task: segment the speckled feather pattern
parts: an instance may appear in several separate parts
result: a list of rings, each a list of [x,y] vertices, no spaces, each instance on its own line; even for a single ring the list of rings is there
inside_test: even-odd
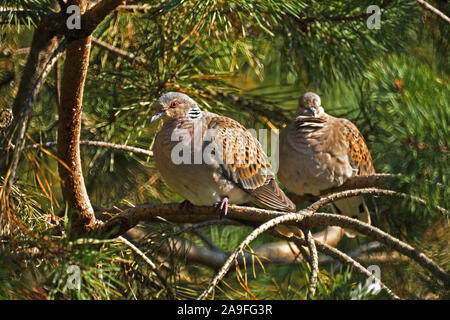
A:
[[[371,155],[363,136],[354,124],[349,120],[328,115],[323,111],[316,117],[308,115],[306,109],[299,108],[297,115],[280,133],[280,162],[278,174],[279,180],[287,189],[296,194],[301,195],[308,194],[319,195],[321,191],[342,185],[350,176],[370,174],[375,172],[372,161]],[[354,197],[337,201],[333,205],[333,211],[370,223],[370,215],[363,197]],[[347,236],[355,236],[352,232],[346,230]]]
[[[295,211],[295,206],[283,192],[275,181],[275,176],[267,156],[258,140],[237,121],[206,111],[202,111],[202,116],[195,119],[190,118],[187,113],[177,112],[176,117],[166,120],[155,141],[154,150],[156,165],[164,180],[171,188],[193,204],[200,205],[215,205],[224,197],[229,197],[230,203],[235,204],[253,203],[262,207],[286,211]],[[215,152],[223,154],[223,161],[217,161],[217,154],[210,158],[209,163],[191,164],[184,163],[178,164],[173,163],[171,156],[172,150],[179,141],[172,141],[171,137],[175,130],[181,129],[186,131],[191,138],[195,136],[194,131],[199,129],[200,138],[204,143],[196,145],[203,152],[213,145]],[[189,142],[193,148],[190,157],[194,159],[195,145],[193,138]],[[211,138],[205,140],[205,135],[208,129],[214,132]]]
[[[280,137],[280,168],[278,174],[280,180],[289,189],[298,194],[314,194],[318,195],[320,191],[341,185],[348,178],[355,175],[369,174],[374,172],[371,155],[362,135],[354,124],[347,119],[337,118],[325,114],[318,118],[298,116],[282,130]]]

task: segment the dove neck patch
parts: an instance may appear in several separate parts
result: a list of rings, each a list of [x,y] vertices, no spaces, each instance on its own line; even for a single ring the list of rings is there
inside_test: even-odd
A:
[[[202,112],[199,107],[192,107],[194,108],[190,108],[187,114],[188,118],[192,120],[194,120],[202,117]]]

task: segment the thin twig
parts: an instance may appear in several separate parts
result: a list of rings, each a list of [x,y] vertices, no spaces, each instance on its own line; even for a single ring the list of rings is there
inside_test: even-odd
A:
[[[377,241],[373,241],[369,243],[362,245],[354,250],[353,250],[347,254],[352,258],[355,259],[364,254],[381,250],[382,249],[386,247],[381,243]],[[321,259],[320,264],[330,264],[334,262],[334,259],[331,258]],[[336,271],[340,265],[340,263],[339,262],[334,264],[332,270]]]
[[[290,221],[300,222],[307,217],[314,218],[314,215],[295,213],[290,213],[276,218],[275,218],[263,224],[254,230],[244,239],[230,256],[217,274],[212,280],[208,286],[198,298],[199,300],[203,300],[210,294],[220,280],[221,281],[228,271],[236,257],[241,253],[243,249],[247,246],[256,238],[261,234],[279,224]],[[347,256],[346,255],[335,249],[326,245],[320,244],[318,241],[315,245],[322,250],[332,249],[330,252],[340,259]],[[308,245],[306,242],[294,237],[290,238],[280,235],[280,237],[296,242],[299,247],[303,245]],[[348,259],[345,259],[346,263],[351,263],[360,270],[365,270],[362,266],[347,255]],[[381,286],[394,298],[398,298],[392,291],[383,285]],[[371,276],[373,275],[367,271],[366,275]]]
[[[116,9],[131,12],[142,12],[146,13],[155,8],[152,7],[147,5],[121,5]]]
[[[345,264],[353,266],[356,271],[368,277],[373,277],[372,273],[370,272],[360,264],[356,261],[347,255],[343,253],[337,249],[322,243],[316,242],[317,249],[321,252],[340,261]],[[392,298],[397,300],[401,299],[397,295],[382,282],[379,279],[377,280],[380,285],[388,294]]]
[[[128,152],[145,155],[151,157],[153,156],[153,152],[151,151],[140,148],[129,146],[100,141],[80,141],[80,145],[98,147],[114,150]],[[50,142],[46,142],[41,144],[37,143],[29,145],[23,147],[22,150],[28,150],[52,147],[56,146],[57,142],[55,140]],[[6,148],[0,148],[0,151],[7,151]],[[11,147],[7,150],[12,150],[15,149]]]
[[[316,291],[318,276],[319,269],[318,266],[319,265],[318,260],[318,256],[317,249],[315,243],[315,241],[312,235],[310,230],[304,230],[305,237],[310,253],[310,264],[311,270],[310,277],[309,282],[310,280],[309,289],[309,296],[314,296]]]
[[[281,223],[288,221],[294,220],[301,221],[305,216],[300,214],[294,213],[290,213],[283,216],[275,218],[263,224],[251,232],[239,245],[229,257],[226,262],[217,274],[213,279],[208,286],[198,298],[198,300],[202,300],[206,298],[212,291],[218,283],[225,275],[240,252],[262,233],[268,230]]]
[[[308,207],[308,209],[314,212],[326,205],[337,200],[365,194],[368,195],[381,196],[392,196],[404,198],[413,200],[422,204],[425,206],[429,205],[424,199],[404,193],[391,190],[382,189],[374,188],[364,188],[362,189],[348,190],[332,194],[321,199],[317,201]],[[449,215],[449,211],[442,207],[435,205],[431,205],[445,215]]]
[[[17,166],[20,158],[26,131],[31,115],[33,105],[50,71],[55,63],[66,49],[68,42],[65,38],[59,44],[52,54],[45,66],[41,74],[38,78],[34,87],[30,95],[26,100],[23,112],[23,119],[18,125],[18,132],[11,164],[5,178],[6,182],[5,188],[0,191],[0,195],[5,189],[5,194],[7,195],[13,183]]]
[[[174,298],[174,295],[170,287],[167,283],[165,278],[161,273],[154,262],[149,259],[142,251],[129,241],[120,235],[117,239],[128,246],[147,263],[158,278],[161,281],[168,293],[168,297],[172,299]]]
[[[381,242],[416,261],[423,267],[429,270],[447,285],[450,283],[450,277],[447,273],[424,254],[411,246],[370,225],[348,217],[340,215],[320,213],[313,213],[329,201],[364,194],[387,195],[397,195],[397,192],[368,188],[370,189],[353,190],[340,193],[337,198],[331,196],[319,201],[308,208],[295,213],[287,213],[249,207],[231,205],[226,218],[241,221],[249,221],[263,224],[253,231],[227,261],[230,265],[225,265],[221,272],[213,282],[213,286],[219,281],[233,261],[234,257],[241,250],[259,234],[258,232],[264,232],[272,227],[283,223],[308,228],[316,226],[337,226],[354,230],[362,234],[372,237]],[[177,204],[169,204],[155,205],[149,204],[136,206],[125,210],[97,228],[95,236],[113,236],[122,234],[142,221],[151,221],[159,216],[175,223],[197,223],[217,219],[218,214],[216,207],[194,206],[188,210]]]
[[[397,175],[388,173],[374,173],[376,174],[364,175],[360,175],[351,177],[345,181],[342,185],[321,191],[320,196],[328,195],[334,193],[347,190],[358,189],[372,187],[377,187],[389,179],[401,176]],[[288,197],[296,204],[301,204],[307,201],[316,201],[319,196],[309,195],[301,195],[301,196],[291,193],[287,193]]]
[[[305,216],[301,223],[304,227],[337,225],[343,228],[351,229],[372,238],[401,253],[416,261],[418,263],[424,268],[428,270],[438,278],[443,281],[446,286],[450,286],[450,275],[423,253],[406,243],[373,226],[345,216],[333,214],[319,213]]]
[[[417,3],[426,9],[438,16],[445,21],[445,22],[450,23],[450,18],[448,17],[442,12],[431,5],[425,1],[421,0],[416,0]]]
[[[138,57],[131,53],[119,48],[117,48],[99,39],[93,37],[92,39],[92,43],[100,48],[104,49],[128,61],[133,64],[134,63],[145,66],[149,66],[150,65],[149,61],[145,60],[144,58]]]

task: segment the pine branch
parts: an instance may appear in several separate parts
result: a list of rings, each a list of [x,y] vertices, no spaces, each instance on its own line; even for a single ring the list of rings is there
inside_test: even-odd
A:
[[[119,10],[120,10],[131,13],[139,12],[140,13],[149,13],[156,8],[153,7],[148,5],[121,5],[116,9]]]
[[[343,253],[337,249],[322,243],[316,243],[318,250],[323,253],[339,261],[344,264],[352,266],[357,272],[362,274],[368,277],[373,277],[372,273],[370,272],[360,264],[349,256]],[[390,297],[396,300],[401,299],[395,293],[382,282],[379,279],[378,282],[383,289],[387,292]]]
[[[420,203],[425,206],[428,205],[426,201],[418,197],[395,191],[391,190],[387,190],[374,188],[361,188],[363,189],[348,190],[332,194],[323,198],[309,206],[308,209],[314,212],[318,210],[322,207],[330,203],[340,199],[361,195],[366,194],[366,195],[383,196],[392,196],[399,197],[412,200]],[[447,216],[449,215],[449,211],[446,209],[436,205],[432,207],[439,211],[443,214]]]
[[[61,91],[60,104],[58,108],[59,115],[57,149],[58,156],[65,165],[58,161],[59,175],[61,179],[61,186],[63,197],[69,208],[69,216],[71,223],[71,234],[78,234],[87,232],[93,229],[95,225],[95,219],[94,212],[87,193],[82,172],[80,151],[79,146],[81,127],[81,120],[84,86],[87,74],[89,62],[91,43],[91,36],[73,41],[68,45],[61,84]],[[75,2],[80,8],[84,7],[85,1],[81,0]]]
[[[2,159],[4,162],[0,164],[0,169],[6,173],[0,172],[1,175],[5,176],[5,184],[0,190],[1,199],[0,210],[6,206],[4,199],[8,198],[15,176],[23,145],[26,131],[34,103],[48,75],[54,64],[64,51],[67,44],[66,40],[61,41],[57,48],[54,48],[55,42],[51,39],[43,44],[39,42],[42,40],[38,29],[33,40],[35,47],[38,47],[42,50],[34,50],[32,56],[31,53],[27,63],[22,78],[21,84],[13,107],[14,121],[9,130],[15,134],[15,136],[9,135],[10,139],[6,145],[11,146],[13,138],[15,147],[13,153]],[[26,76],[31,76],[33,79],[27,79]],[[34,66],[37,70],[31,70]]]
[[[435,276],[443,281],[446,285],[450,285],[450,275],[422,253],[409,245],[370,225],[348,217],[339,215],[315,213],[321,207],[330,201],[365,194],[392,195],[396,196],[398,192],[389,192],[372,188],[372,189],[351,190],[341,193],[337,196],[331,195],[325,201],[319,200],[308,208],[295,213],[289,213],[239,206],[230,206],[227,218],[242,221],[248,221],[254,223],[264,223],[255,230],[263,232],[277,225],[284,223],[310,229],[315,226],[337,226],[353,230],[377,240],[418,262],[423,267],[431,271]],[[188,210],[179,204],[152,205],[148,204],[127,209],[98,227],[93,235],[97,237],[103,235],[113,236],[122,234],[142,221],[152,221],[158,216],[175,223],[193,223],[206,221],[214,219],[218,216],[217,208],[211,207],[194,206]],[[251,233],[256,237],[261,233]],[[249,242],[254,239],[248,238]]]
[[[33,23],[37,24],[42,17],[41,13],[35,10],[31,10],[19,9],[0,7],[0,25],[9,24],[26,24]]]
[[[351,177],[345,181],[341,186],[336,187],[321,191],[320,196],[343,191],[348,190],[358,189],[370,187],[376,187],[380,185],[390,178],[398,177],[398,175],[391,174],[387,173],[376,173],[376,174],[356,176]],[[288,193],[289,198],[296,204],[300,204],[307,201],[315,201],[317,198],[317,196],[311,195],[304,195],[300,196],[292,193]]]
[[[88,146],[102,148],[119,151],[128,152],[145,155],[153,158],[153,152],[149,150],[144,149],[131,146],[116,144],[107,142],[99,141],[80,141],[79,144],[84,146]],[[41,144],[37,143],[29,145],[23,147],[23,150],[29,150],[45,148],[54,147],[58,144],[55,140],[50,142],[46,142]],[[0,152],[4,152],[8,150],[14,150],[14,146],[9,148],[0,148]]]
[[[141,65],[145,66],[149,66],[150,65],[149,61],[148,61],[143,58],[138,57],[133,54],[121,49],[114,47],[103,41],[95,38],[92,38],[92,40],[93,44],[114,54],[115,55],[120,57],[128,61],[133,64],[135,63]]]
[[[428,10],[439,17],[446,22],[450,24],[450,18],[448,17],[442,12],[423,0],[416,0],[416,2],[427,10]]]
[[[354,250],[353,250],[347,254],[352,258],[355,259],[357,258],[363,254],[371,252],[379,251],[385,247],[383,244],[377,241],[373,241],[369,243],[362,245]],[[329,257],[327,259],[323,259],[320,263],[326,264],[330,264],[334,262],[335,261],[333,258]],[[340,264],[340,261],[333,266],[332,270],[335,272],[338,268]]]
[[[314,238],[312,235],[310,230],[309,229],[307,230],[303,230],[303,231],[305,235],[307,245],[310,253],[310,257],[309,262],[311,269],[309,282],[309,293],[310,297],[315,295],[318,277],[319,270],[318,266],[319,266],[317,249],[316,246]]]
[[[370,13],[363,12],[355,15],[343,16],[330,16],[312,17],[301,19],[297,19],[299,24],[302,25],[310,24],[319,21],[325,21],[342,22],[355,21],[367,19],[371,14],[372,13]],[[392,0],[387,0],[385,1],[379,5],[380,9],[385,9],[394,1]]]
[[[167,290],[168,298],[173,300],[174,296],[174,295],[164,276],[162,274],[154,262],[149,259],[142,251],[129,241],[120,235],[117,239],[129,247],[149,265],[152,270],[156,275],[163,285],[165,290]]]
[[[300,221],[308,214],[302,215],[299,213],[292,213],[271,220],[263,224],[250,233],[240,244],[230,256],[217,274],[209,284],[208,286],[198,298],[198,300],[203,300],[209,295],[218,283],[226,274],[237,257],[243,250],[247,246],[262,233],[272,228],[280,223],[292,220]],[[337,259],[345,261],[346,264],[352,264],[356,269],[370,277],[372,274],[358,263],[343,253],[336,249],[329,246],[318,243],[316,243],[317,248],[322,251],[323,250],[331,254]],[[298,247],[308,245],[307,241],[293,237],[293,239],[280,235],[281,238],[285,238],[287,240],[294,241]],[[392,293],[393,292],[380,281],[380,285],[384,288],[391,297],[395,299],[399,299],[399,297]]]

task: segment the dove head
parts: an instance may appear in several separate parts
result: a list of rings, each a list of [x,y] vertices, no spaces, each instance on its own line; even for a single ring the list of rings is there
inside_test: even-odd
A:
[[[202,113],[200,109],[195,101],[185,94],[176,92],[170,92],[165,94],[158,99],[155,104],[156,114],[151,118],[151,122],[161,118],[165,121],[168,121],[176,119],[185,117],[189,118],[193,120],[201,117]]]
[[[323,108],[321,105],[321,100],[319,96],[315,93],[311,92],[307,92],[299,98],[299,106],[297,110],[297,115],[304,115],[308,116],[319,117],[325,113]]]

